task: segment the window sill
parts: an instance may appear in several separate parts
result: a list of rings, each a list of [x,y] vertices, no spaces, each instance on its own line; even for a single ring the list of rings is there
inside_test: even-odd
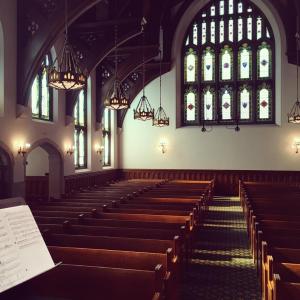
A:
[[[75,169],[75,173],[84,173],[91,172],[91,170],[87,168],[83,169]]]
[[[48,120],[50,121],[41,119],[33,118],[32,117],[32,121],[39,123],[42,123],[52,125],[54,124],[54,121],[50,120]]]

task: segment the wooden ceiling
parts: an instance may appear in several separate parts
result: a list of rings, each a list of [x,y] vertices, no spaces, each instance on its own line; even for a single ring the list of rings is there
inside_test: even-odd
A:
[[[133,100],[142,87],[141,72],[142,55],[141,21],[144,16],[148,22],[145,28],[145,43],[144,50],[146,63],[146,82],[150,82],[159,75],[159,63],[157,59],[160,39],[160,24],[163,29],[163,72],[169,71],[171,64],[171,46],[176,27],[182,15],[190,4],[191,0],[68,0],[68,9],[69,31],[70,40],[78,56],[81,65],[85,67],[87,72],[96,70],[98,108],[97,119],[101,122],[102,101],[109,93],[113,81],[112,76],[114,72],[114,59],[113,55],[114,41],[114,27],[118,25],[118,41],[120,45],[117,52],[119,60],[119,75],[125,89]],[[18,0],[18,104],[26,106],[29,98],[31,85],[44,57],[64,31],[64,0]],[[272,4],[277,11],[285,28],[287,39],[287,55],[289,63],[295,63],[296,59],[295,40],[297,9],[300,13],[299,0],[271,0]],[[76,93],[70,93],[67,97],[66,110],[67,114],[72,115],[73,106]],[[118,118],[118,125],[122,126],[125,113],[120,111]],[[137,36],[128,40],[132,35]]]

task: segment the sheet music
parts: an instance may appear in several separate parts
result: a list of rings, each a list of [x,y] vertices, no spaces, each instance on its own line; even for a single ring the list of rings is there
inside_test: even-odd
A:
[[[0,209],[0,293],[27,280],[36,276],[41,273],[54,267],[55,266],[31,212],[29,207],[25,204],[20,206]]]

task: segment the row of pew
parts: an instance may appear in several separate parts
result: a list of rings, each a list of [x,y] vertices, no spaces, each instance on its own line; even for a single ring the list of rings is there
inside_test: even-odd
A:
[[[300,299],[300,191],[299,187],[278,183],[268,183],[240,182],[240,196],[243,209],[247,223],[248,232],[252,254],[257,266],[258,274],[261,280],[262,295],[262,299],[275,300],[290,299],[288,300]]]
[[[201,222],[204,213],[213,194],[214,181],[129,180],[125,181],[112,182],[104,186],[95,186],[71,192],[60,199],[52,199],[48,202],[34,202],[30,203],[31,210],[42,233],[54,262],[63,262],[60,266],[30,281],[22,295],[36,295],[40,297],[49,297],[56,299],[99,299],[114,300],[119,299],[142,300],[176,300],[180,299],[180,284],[186,270],[193,246],[197,229]]]

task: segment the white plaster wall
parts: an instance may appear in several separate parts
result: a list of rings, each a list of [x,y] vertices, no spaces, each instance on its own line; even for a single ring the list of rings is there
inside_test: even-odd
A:
[[[238,133],[223,126],[214,126],[211,133],[202,133],[200,127],[183,127],[176,129],[175,113],[176,109],[176,82],[175,69],[163,76],[162,81],[162,101],[167,113],[170,117],[170,126],[165,128],[153,128],[150,121],[144,122],[133,120],[133,110],[136,106],[141,94],[137,96],[126,116],[123,129],[120,133],[121,146],[120,148],[121,168],[178,169],[202,169],[265,170],[300,170],[300,155],[297,155],[292,147],[295,138],[300,138],[299,126],[292,124],[288,124],[286,115],[295,101],[296,89],[295,77],[296,73],[296,67],[287,63],[286,58],[284,57],[282,73],[283,73],[281,101],[282,107],[282,125],[241,126],[241,131]],[[159,79],[156,79],[146,87],[146,95],[153,106],[157,108],[159,104]],[[158,147],[161,139],[167,140],[167,154],[162,154]]]
[[[40,147],[37,147],[31,151],[27,157],[26,174],[26,176],[45,176],[45,173],[49,173],[49,162],[48,153]]]

